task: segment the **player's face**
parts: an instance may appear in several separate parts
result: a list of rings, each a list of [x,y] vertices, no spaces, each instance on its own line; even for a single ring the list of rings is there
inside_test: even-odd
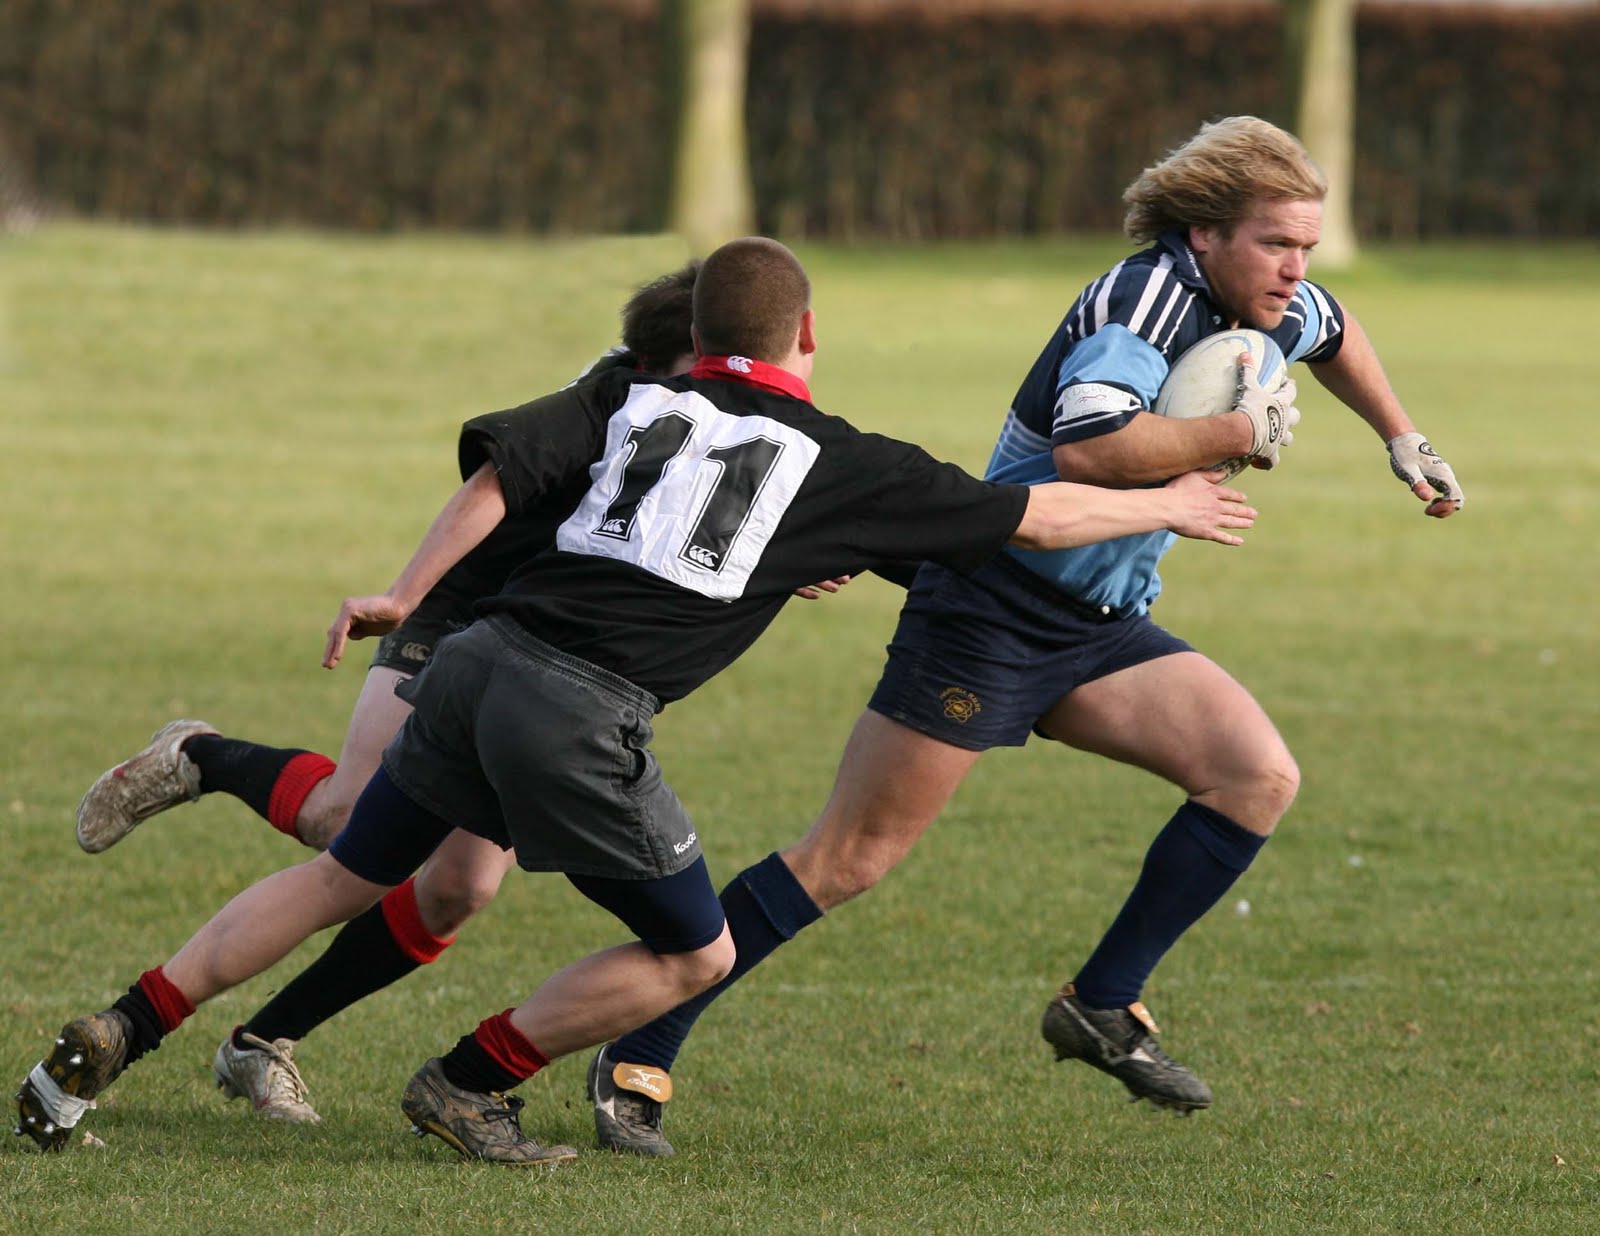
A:
[[[1284,199],[1259,200],[1251,213],[1228,233],[1208,226],[1190,229],[1190,240],[1216,300],[1239,325],[1268,331],[1278,326],[1306,272],[1310,253],[1320,239],[1322,208],[1321,202]]]

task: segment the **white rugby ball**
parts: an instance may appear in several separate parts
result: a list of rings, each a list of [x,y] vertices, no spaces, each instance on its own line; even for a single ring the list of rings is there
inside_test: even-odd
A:
[[[1254,383],[1269,391],[1277,389],[1286,374],[1286,362],[1277,344],[1262,332],[1251,329],[1235,329],[1208,336],[1182,354],[1172,366],[1150,410],[1158,414],[1181,419],[1213,416],[1232,411],[1236,404],[1239,355],[1249,353],[1254,361]],[[1249,466],[1249,456],[1238,456],[1218,462],[1214,467],[1232,478]]]

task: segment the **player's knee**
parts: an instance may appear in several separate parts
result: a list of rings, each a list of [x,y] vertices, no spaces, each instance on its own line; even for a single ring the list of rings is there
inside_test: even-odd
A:
[[[309,798],[295,821],[295,835],[305,846],[324,852],[347,823],[353,807],[353,802],[346,800],[315,802],[314,798]]]
[[[814,832],[797,845],[784,852],[784,859],[814,902],[822,909],[830,909],[869,890],[896,866],[906,847],[895,842],[887,832],[880,833],[861,827]]]
[[[1271,827],[1286,814],[1297,795],[1300,785],[1300,773],[1297,763],[1286,748],[1280,748],[1263,756],[1251,769],[1248,794],[1255,808],[1258,818]]]
[[[430,931],[441,936],[454,934],[462,925],[491,902],[498,891],[502,874],[499,870],[491,871],[476,866],[452,867],[445,869],[427,869],[417,878],[416,891],[419,914]]]
[[[730,934],[725,928],[719,938],[708,945],[688,952],[670,955],[681,994],[679,999],[687,999],[704,991],[719,982],[731,972],[736,956],[736,950]]]

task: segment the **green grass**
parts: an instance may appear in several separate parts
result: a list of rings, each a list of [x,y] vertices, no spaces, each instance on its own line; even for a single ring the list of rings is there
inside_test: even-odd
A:
[[[1600,258],[1592,249],[1379,250],[1335,286],[1377,339],[1397,388],[1468,488],[1469,509],[1444,525],[1424,519],[1366,428],[1305,379],[1303,424],[1282,471],[1248,483],[1264,517],[1244,550],[1180,546],[1157,617],[1240,676],[1278,721],[1304,769],[1302,799],[1239,888],[1167,958],[1147,993],[1172,1050],[1214,1084],[1216,1108],[1183,1122],[1127,1106],[1110,1078],[1048,1061],[1036,1017],[1111,917],[1176,794],[1147,776],[1042,744],[986,756],[929,837],[885,884],[784,950],[705,1020],[675,1073],[674,1161],[646,1163],[593,1155],[549,1179],[463,1164],[404,1135],[397,1093],[418,1062],[618,930],[557,878],[516,877],[441,963],[339,1018],[301,1048],[321,1127],[272,1128],[219,1101],[208,1081],[214,1043],[292,972],[287,966],[221,998],[115,1087],[86,1124],[107,1146],[49,1158],[0,1144],[0,1231],[57,1231],[1476,1232],[1588,1230],[1600,1192],[1594,1117],[1600,1043],[1593,923],[1600,684],[1593,557],[1600,464],[1593,425]],[[632,286],[683,259],[676,242],[655,238],[554,243],[420,237],[379,240],[58,227],[0,246],[0,578],[5,581],[5,708],[0,714],[0,902],[6,910],[0,1074],[21,1078],[65,1018],[104,1005],[240,887],[304,854],[228,799],[172,812],[99,860],[76,851],[71,812],[88,782],[172,715],[193,715],[261,740],[336,751],[362,665],[318,671],[322,632],[343,594],[385,585],[454,485],[453,434],[460,420],[558,386],[614,336],[616,307]],[[1121,250],[1103,241],[802,253],[816,278],[822,349],[813,389],[825,408],[979,468],[1018,379],[1081,284]],[[658,750],[723,878],[799,833],[822,802],[846,731],[874,683],[898,599],[890,587],[864,580],[833,599],[793,607],[749,656],[658,723]],[[525,1124],[542,1136],[590,1145],[578,1058],[530,1082]]]

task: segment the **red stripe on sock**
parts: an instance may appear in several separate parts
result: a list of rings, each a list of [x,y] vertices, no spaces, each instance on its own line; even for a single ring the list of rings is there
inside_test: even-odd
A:
[[[291,758],[280,772],[270,791],[267,818],[274,828],[298,840],[296,822],[300,810],[313,788],[336,770],[335,762],[318,753],[305,752]]]
[[[480,1023],[474,1034],[475,1039],[497,1064],[524,1080],[533,1075],[550,1063],[549,1059],[512,1024],[510,1017],[512,1009],[508,1008],[501,1013]]]
[[[169,980],[160,966],[142,974],[139,979],[139,986],[154,1008],[160,1020],[164,1033],[171,1033],[189,1016],[195,1012],[195,1006],[183,992]]]
[[[415,876],[387,893],[379,904],[386,924],[397,946],[406,956],[420,964],[431,964],[456,939],[454,935],[443,938],[436,936],[429,931],[422,920],[415,893]]]

